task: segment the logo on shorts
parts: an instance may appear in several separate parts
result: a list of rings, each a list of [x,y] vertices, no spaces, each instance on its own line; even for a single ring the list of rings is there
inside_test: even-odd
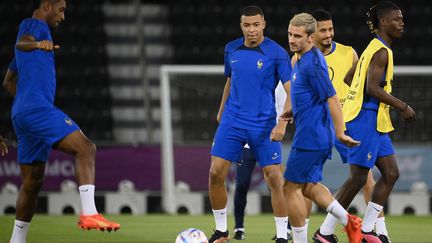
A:
[[[73,121],[69,118],[66,117],[64,120],[66,121],[64,122],[70,126],[71,126],[73,125]]]
[[[263,62],[260,58],[257,62],[257,68],[260,69],[261,69],[263,65]]]
[[[280,157],[281,156],[277,153],[274,153],[272,157],[272,160],[274,160]]]
[[[372,157],[372,155],[370,151],[367,155],[367,160],[369,161]]]

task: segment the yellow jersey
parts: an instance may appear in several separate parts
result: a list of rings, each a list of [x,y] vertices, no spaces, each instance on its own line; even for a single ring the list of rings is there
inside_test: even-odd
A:
[[[384,91],[391,94],[392,88],[391,84],[393,77],[393,54],[391,49],[384,44],[381,40],[374,38],[369,44],[359,59],[356,68],[352,82],[348,92],[349,92],[343,107],[344,122],[349,122],[356,118],[360,111],[363,104],[365,88],[365,84],[367,79],[367,73],[371,59],[376,52],[383,48],[387,50],[388,54],[388,61],[385,76],[385,82]],[[390,106],[380,102],[377,115],[377,131],[384,133],[388,133],[394,129],[391,122],[389,110]]]
[[[346,97],[348,93],[349,87],[344,81],[344,78],[349,69],[353,66],[354,52],[353,48],[350,46],[343,45],[336,42],[332,42],[332,49],[330,53],[324,56],[328,66],[328,70],[330,79],[331,80],[341,104],[344,105]]]
[[[344,77],[353,64],[354,55],[354,51],[352,47],[340,44],[336,42],[332,42],[332,49],[330,53],[326,55],[324,55],[328,68],[329,77],[334,87],[341,104],[343,105],[346,97],[348,93],[349,87],[344,81]],[[297,54],[294,55],[295,60],[297,60]]]

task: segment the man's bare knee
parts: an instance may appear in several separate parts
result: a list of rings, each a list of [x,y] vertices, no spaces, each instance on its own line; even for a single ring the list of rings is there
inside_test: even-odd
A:
[[[96,154],[96,150],[97,150],[96,146],[93,142],[88,139],[86,139],[79,145],[76,152],[77,152],[78,156],[92,157],[94,158]]]
[[[22,185],[22,189],[25,191],[30,192],[39,192],[43,185],[44,181],[44,177],[43,176],[41,177],[34,177],[24,178]]]

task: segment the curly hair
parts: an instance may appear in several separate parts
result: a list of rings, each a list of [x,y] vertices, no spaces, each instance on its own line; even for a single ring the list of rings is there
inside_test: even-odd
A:
[[[400,9],[395,3],[388,1],[381,1],[374,5],[368,10],[366,14],[367,18],[366,22],[371,33],[376,33],[379,28],[379,19],[386,13],[392,10],[400,10]]]

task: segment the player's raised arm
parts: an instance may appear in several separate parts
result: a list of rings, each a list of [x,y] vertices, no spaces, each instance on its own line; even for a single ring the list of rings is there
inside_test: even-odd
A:
[[[23,51],[32,51],[36,49],[40,49],[46,51],[51,51],[55,49],[58,49],[59,47],[58,45],[54,45],[51,41],[47,40],[37,41],[36,40],[32,35],[23,35],[19,40],[16,45],[16,49]]]
[[[382,76],[386,71],[388,60],[388,55],[387,50],[383,48],[374,54],[370,63],[367,73],[366,93],[371,96],[377,99],[381,102],[396,108],[401,112],[403,117],[406,122],[412,122],[416,120],[416,115],[414,111],[408,104],[386,92],[381,85],[382,80]]]

